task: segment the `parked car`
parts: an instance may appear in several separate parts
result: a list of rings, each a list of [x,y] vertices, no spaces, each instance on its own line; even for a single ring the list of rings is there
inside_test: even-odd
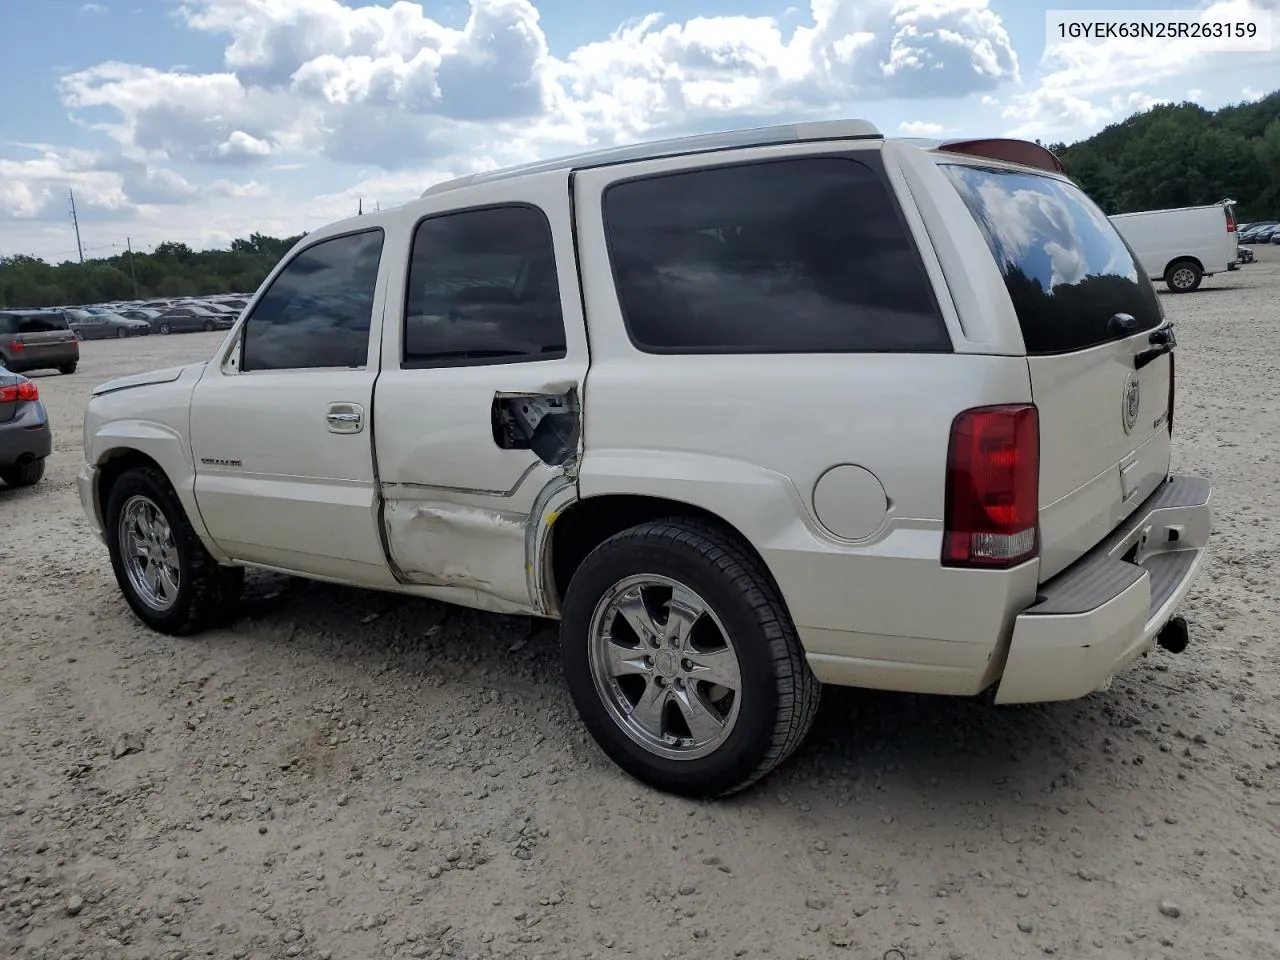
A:
[[[1240,251],[1240,263],[1243,264],[1251,263],[1255,262],[1256,257],[1251,247],[1245,246],[1241,246]]]
[[[924,146],[885,138],[864,120],[780,126],[632,146],[448,181],[406,205],[312,231],[275,267],[243,319],[207,361],[118,379],[97,388],[85,416],[80,495],[130,609],[152,629],[183,635],[226,621],[248,566],[559,621],[564,672],[577,710],[600,748],[637,779],[681,794],[720,796],[760,779],[803,741],[824,683],[963,696],[993,688],[996,703],[1068,700],[1099,690],[1154,645],[1183,650],[1188,626],[1176,613],[1204,561],[1211,523],[1211,484],[1170,473],[1176,339],[1149,278],[1114,227],[1041,145],[1015,140],[943,141]]]
[[[0,364],[0,478],[9,488],[33,485],[42,478],[46,459],[52,448],[52,435],[46,411],[39,397],[38,387],[36,383]]]
[[[1239,262],[1237,230],[1232,211],[1233,201],[1224,201],[1218,204],[1112,215],[1110,219],[1135,253],[1143,268],[1150,277],[1163,280],[1171,292],[1182,293],[1196,290],[1204,277],[1228,270]]]
[[[63,374],[73,374],[77,369],[80,351],[78,341],[61,310],[2,310],[0,314],[0,363],[13,373],[47,368],[56,369]]]
[[[228,329],[233,325],[234,317],[229,318],[222,314],[200,307],[176,307],[166,310],[150,321],[153,328],[161,334]]]
[[[141,307],[130,307],[122,310],[121,315],[130,319],[141,321],[147,323],[151,328],[151,322],[159,317],[165,312],[161,309]]]
[[[144,320],[130,318],[116,313],[66,310],[69,325],[80,340],[112,338],[122,338],[149,334],[151,330],[150,324]]]
[[[1245,244],[1264,243],[1269,242],[1280,226],[1275,223],[1252,224],[1249,230],[1242,234],[1240,242]]]

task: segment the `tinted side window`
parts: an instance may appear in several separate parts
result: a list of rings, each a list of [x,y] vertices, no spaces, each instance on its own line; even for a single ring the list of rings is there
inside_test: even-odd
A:
[[[1121,235],[1097,206],[1074,184],[1047,176],[992,168],[950,164],[941,166],[970,210],[1003,274],[1029,354],[1052,354],[1080,350],[1157,327],[1163,320],[1157,293]],[[1110,318],[1124,312],[1140,321],[1127,335],[1108,328]]]
[[[758,353],[950,351],[951,345],[924,268],[887,189],[872,168],[855,160],[833,157],[810,157],[670,174],[614,184],[604,195],[604,217],[621,306],[632,339],[640,349],[652,352]]]
[[[17,334],[18,329],[18,318],[14,315],[0,314],[0,334],[7,335]]]
[[[45,314],[37,314],[19,315],[18,334],[43,333],[69,329],[67,322],[63,315],[59,313],[49,313]]]
[[[384,236],[381,228],[322,241],[302,251],[278,275],[245,323],[241,370],[359,367],[366,365],[374,295]],[[170,316],[192,316],[191,310],[171,311]]]
[[[418,226],[413,239],[406,300],[403,363],[405,367],[560,358],[566,355],[566,341],[550,225],[542,211],[524,205],[470,210],[428,218]]]

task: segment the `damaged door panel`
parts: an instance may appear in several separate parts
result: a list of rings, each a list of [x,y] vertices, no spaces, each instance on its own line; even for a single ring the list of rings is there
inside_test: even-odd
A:
[[[406,282],[387,303],[388,324],[371,416],[381,499],[381,531],[390,562],[401,582],[457,595],[474,590],[477,607],[512,612],[540,613],[542,599],[532,596],[529,545],[538,542],[540,495],[550,486],[575,488],[581,438],[582,389],[589,362],[565,171],[485,187],[483,204],[455,211],[442,193],[439,213],[425,213],[413,223],[407,245]]]
[[[395,499],[387,502],[384,508],[384,522],[389,541],[396,546],[396,561],[399,572],[410,582],[430,586],[466,587],[508,602],[525,611],[529,602],[524,545],[528,515],[436,500],[422,501]]]
[[[579,407],[576,387],[562,393],[525,394],[500,392],[495,395],[492,407],[493,438],[498,447],[505,450],[531,450],[545,464],[560,466],[576,455],[580,433]]]

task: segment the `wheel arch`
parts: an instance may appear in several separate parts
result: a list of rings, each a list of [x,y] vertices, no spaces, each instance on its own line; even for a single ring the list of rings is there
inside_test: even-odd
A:
[[[212,540],[205,526],[194,496],[194,475],[186,448],[179,437],[160,425],[150,424],[147,429],[134,431],[132,435],[125,435],[117,429],[110,435],[100,433],[95,439],[95,446],[101,447],[90,460],[96,468],[94,483],[94,505],[100,524],[105,527],[107,505],[112,487],[125,472],[136,467],[150,467],[159,471],[173,489],[191,525],[209,551],[220,564],[229,560]]]
[[[748,537],[734,524],[716,512],[690,502],[657,495],[621,493],[604,493],[574,500],[555,513],[541,560],[543,567],[543,606],[549,614],[558,616],[571,578],[588,554],[612,535],[639,524],[665,518],[679,518],[702,521],[716,527],[731,537],[756,559],[770,580],[774,579],[764,559]]]
[[[1172,271],[1177,265],[1185,262],[1193,264],[1203,275],[1205,272],[1204,264],[1196,257],[1192,255],[1179,255],[1168,262],[1165,267],[1161,278],[1166,280]]]

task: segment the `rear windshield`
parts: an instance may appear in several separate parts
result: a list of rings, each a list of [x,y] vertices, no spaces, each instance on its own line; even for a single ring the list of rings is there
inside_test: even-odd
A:
[[[1003,275],[1020,324],[1028,354],[1039,355],[1077,351],[1157,327],[1164,319],[1157,293],[1126,243],[1101,210],[1077,186],[1048,176],[969,165],[945,164],[940,167],[949,177],[981,229]],[[1139,323],[1126,334],[1108,322],[1117,313],[1130,314]]]
[[[61,313],[42,313],[40,314],[10,314],[8,320],[0,320],[0,325],[4,325],[5,332],[11,332],[19,334],[41,333],[69,329],[67,322]]]

